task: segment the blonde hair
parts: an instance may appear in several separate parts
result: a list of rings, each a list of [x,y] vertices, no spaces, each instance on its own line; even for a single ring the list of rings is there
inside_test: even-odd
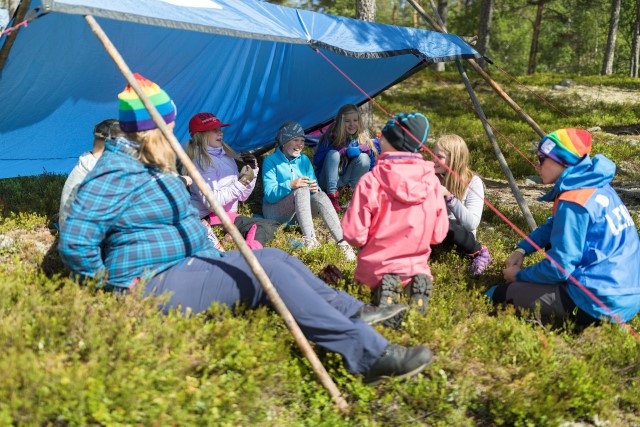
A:
[[[371,139],[368,130],[362,126],[362,118],[359,110],[357,106],[353,104],[346,104],[339,109],[332,124],[323,136],[318,147],[320,147],[329,137],[333,147],[337,150],[346,146],[352,141],[351,136],[347,134],[345,122],[345,116],[353,112],[357,113],[358,119],[358,131],[355,138],[358,142],[358,145],[368,145],[374,154],[374,158],[377,158],[379,153],[375,145]],[[340,170],[346,165],[348,159],[341,159]]]
[[[463,138],[454,134],[441,136],[435,144],[441,151],[449,156],[448,167],[456,174],[453,174],[447,171],[444,177],[443,184],[447,189],[451,193],[457,198],[461,200],[471,180],[475,174],[469,167],[469,150]]]
[[[215,164],[214,160],[207,151],[208,145],[206,136],[206,132],[197,132],[192,135],[192,139],[188,141],[187,145],[185,150],[189,158],[203,170],[205,170],[216,165]],[[239,158],[238,154],[229,146],[223,142],[222,145],[226,154],[236,160]]]
[[[176,172],[176,156],[169,142],[158,128],[154,129],[126,134],[127,139],[136,142],[140,144],[137,157],[141,162],[158,167],[166,172]]]

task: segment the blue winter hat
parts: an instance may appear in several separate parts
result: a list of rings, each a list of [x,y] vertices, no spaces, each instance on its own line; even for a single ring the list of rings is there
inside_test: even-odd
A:
[[[400,151],[417,152],[427,139],[429,131],[429,121],[423,114],[415,112],[410,113],[400,113],[389,119],[382,131],[385,138],[394,148]]]
[[[276,143],[279,147],[292,139],[300,136],[305,137],[304,130],[300,124],[294,121],[290,121],[283,124],[279,129],[277,133],[276,139]]]

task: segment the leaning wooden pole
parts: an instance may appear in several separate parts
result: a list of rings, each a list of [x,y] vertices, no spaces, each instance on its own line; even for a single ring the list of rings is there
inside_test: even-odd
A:
[[[467,58],[466,60],[470,65],[494,90],[540,137],[546,136],[546,132],[513,100],[491,76],[485,71],[482,68],[474,58]],[[439,23],[433,20],[415,0],[407,0],[421,16],[426,21],[438,32],[447,33],[446,29],[442,27]]]
[[[531,230],[535,230],[537,227],[536,223],[521,193],[498,144],[496,139],[477,98],[460,60],[456,58],[456,64],[465,86],[473,104],[474,108],[482,123],[486,133],[490,141],[496,157],[507,179],[512,192]]]
[[[347,413],[349,409],[348,405],[316,354],[255,256],[238,230],[219,203],[215,199],[210,189],[197,169],[154,106],[142,91],[128,66],[102,29],[93,16],[86,15],[85,18],[94,33],[99,39],[126,79],[142,101],[155,123],[170,143],[177,156],[202,192],[227,231],[232,236],[233,240],[268,296],[270,301],[275,309],[283,319],[303,353],[309,361],[324,387],[328,390],[338,409],[343,413]]]
[[[5,42],[0,50],[0,71],[2,70],[6,62],[12,47],[18,35],[20,28],[16,28],[14,31],[7,35]],[[22,0],[19,4],[16,10],[13,20],[10,24],[16,25],[24,20],[25,17],[30,8],[31,0]]]

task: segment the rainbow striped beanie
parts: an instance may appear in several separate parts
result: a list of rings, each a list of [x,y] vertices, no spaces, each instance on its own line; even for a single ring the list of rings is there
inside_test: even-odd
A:
[[[123,132],[135,132],[153,129],[157,127],[143,103],[131,86],[127,85],[123,91],[118,95],[119,103],[119,117],[120,127]],[[142,90],[156,108],[167,124],[173,122],[176,116],[176,109],[175,105],[167,93],[163,90],[155,83],[145,78],[136,72],[134,76]]]
[[[563,165],[570,166],[577,164],[584,156],[589,154],[591,150],[591,134],[585,130],[569,128],[567,129],[561,129],[547,135],[540,140],[538,147],[538,151],[542,154]]]

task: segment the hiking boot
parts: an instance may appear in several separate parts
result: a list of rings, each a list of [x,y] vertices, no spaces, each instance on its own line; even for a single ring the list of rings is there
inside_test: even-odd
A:
[[[407,378],[420,372],[432,362],[432,355],[429,349],[425,346],[409,347],[405,347],[392,344],[388,344],[384,351],[364,375],[363,382],[369,385],[373,385],[388,377]]]
[[[382,306],[377,306],[365,304],[354,317],[367,323],[373,325],[392,318],[401,313],[409,308],[409,306],[405,304],[394,304]]]
[[[339,203],[339,191],[334,192],[336,193],[326,193],[329,198],[336,212],[340,212],[343,210],[342,209]]]
[[[346,241],[343,240],[337,243],[337,244],[340,249],[344,255],[345,259],[348,261],[352,261],[356,260],[356,255],[353,249]]]
[[[471,263],[468,265],[467,271],[474,275],[481,275],[486,269],[490,264],[492,260],[491,256],[486,246],[483,246],[480,251],[479,251],[474,254],[467,255],[472,257]]]
[[[407,288],[409,289],[410,304],[416,307],[420,314],[426,315],[428,303],[432,290],[433,285],[430,277],[425,274],[418,274],[412,278],[411,282]]]
[[[380,286],[376,289],[376,299],[379,307],[398,304],[400,301],[402,286],[399,276],[394,274],[387,274],[383,276]],[[401,325],[405,313],[401,313],[401,314],[388,319],[383,322],[384,326],[396,329]]]

